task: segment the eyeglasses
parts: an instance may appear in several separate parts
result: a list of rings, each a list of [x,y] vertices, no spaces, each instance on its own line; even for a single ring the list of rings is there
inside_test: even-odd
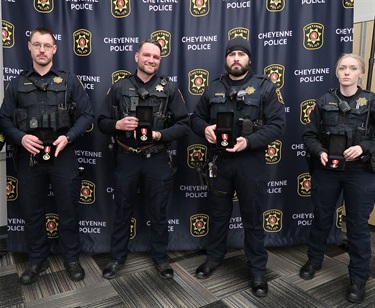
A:
[[[31,43],[31,45],[32,45],[34,49],[39,50],[43,47],[45,50],[46,51],[51,51],[54,46],[55,45],[45,44],[43,45],[39,43]]]

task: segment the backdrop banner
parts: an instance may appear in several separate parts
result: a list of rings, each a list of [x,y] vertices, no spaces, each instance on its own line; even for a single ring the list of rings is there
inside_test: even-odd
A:
[[[352,51],[353,29],[353,1],[339,0],[314,1],[310,0],[53,0],[2,0],[2,38],[4,58],[3,80],[5,85],[32,64],[27,45],[31,30],[38,26],[47,26],[54,32],[58,50],[54,57],[55,65],[78,75],[92,101],[96,117],[111,84],[136,71],[134,56],[139,42],[152,37],[162,44],[162,59],[159,73],[178,83],[189,111],[192,112],[205,87],[224,72],[224,51],[228,39],[240,36],[250,41],[252,48],[252,67],[256,73],[267,75],[277,85],[284,99],[287,122],[286,136],[269,144],[265,156],[270,176],[268,187],[269,200],[263,207],[263,221],[267,247],[306,244],[313,217],[313,208],[311,202],[311,179],[305,159],[306,154],[301,136],[317,98],[327,90],[338,85],[335,73],[335,63],[340,54]],[[95,123],[76,144],[76,154],[80,164],[85,170],[80,193],[80,231],[83,251],[94,253],[109,252],[111,228],[114,212],[114,165],[108,149],[109,137],[101,134]],[[196,159],[203,162],[208,154],[205,141],[191,132],[189,136],[174,144],[171,150],[177,169],[169,210],[170,250],[204,249],[207,235],[210,231],[210,218],[207,203],[207,187],[201,185],[195,170]],[[7,144],[7,227],[10,251],[21,252],[27,250],[24,238],[24,218],[18,196],[18,182],[12,159],[11,145]],[[149,249],[150,222],[145,197],[140,193],[139,203],[133,214],[130,247],[131,251],[144,251]],[[46,199],[46,231],[51,243],[51,251],[56,251],[59,231],[59,217],[54,207],[53,190],[51,186],[49,196],[39,196]],[[229,227],[228,248],[239,248],[243,246],[243,227],[236,197]],[[339,242],[341,238],[342,206],[339,202],[328,242]]]

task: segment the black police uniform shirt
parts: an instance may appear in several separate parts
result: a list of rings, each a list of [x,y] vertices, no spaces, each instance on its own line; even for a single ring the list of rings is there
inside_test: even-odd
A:
[[[78,118],[68,132],[69,139],[73,141],[80,137],[92,124],[94,119],[94,115],[89,97],[85,91],[83,86],[76,75],[68,72],[67,77],[67,95],[71,101],[76,103]],[[5,90],[3,103],[0,112],[0,122],[1,128],[5,136],[11,141],[18,145],[21,145],[21,141],[26,132],[19,130],[14,124],[14,116],[16,108],[18,108],[18,89],[20,76],[16,77],[7,86]],[[61,77],[60,71],[53,66],[50,71],[42,77],[32,68],[28,71],[24,72],[27,77],[42,80],[49,82],[55,77]]]
[[[235,119],[234,138],[240,137],[241,133],[239,119],[246,117],[248,108],[238,109],[236,101],[230,101],[225,95],[227,88],[224,83],[237,89],[247,88],[247,93],[244,99],[253,107],[258,106],[256,110],[261,110],[258,119],[262,120],[262,126],[254,133],[243,137],[248,138],[247,146],[247,150],[256,151],[264,154],[263,150],[267,147],[268,144],[283,136],[285,128],[285,110],[283,101],[280,93],[272,82],[265,76],[259,76],[250,71],[242,80],[231,80],[226,73],[224,76],[225,82],[221,81],[220,78],[213,81],[205,90],[195,108],[194,112],[191,116],[191,123],[192,129],[198,136],[205,137],[205,128],[209,125],[215,124],[216,120],[215,116],[212,112],[214,101],[221,97],[221,101],[217,105],[222,104],[226,111],[233,111]],[[261,104],[260,100],[264,101]]]
[[[182,96],[175,83],[168,81],[168,85],[163,86],[161,83],[162,78],[155,74],[146,84],[136,74],[123,79],[122,79],[113,84],[107,94],[105,103],[97,120],[99,129],[102,133],[114,136],[119,136],[122,142],[129,146],[137,147],[133,134],[126,134],[127,132],[115,129],[118,119],[113,116],[113,106],[117,106],[123,99],[130,100],[129,93],[134,91],[135,85],[128,79],[133,77],[133,82],[135,82],[138,89],[143,87],[149,90],[150,94],[156,90],[163,91],[165,87],[168,87],[167,111],[172,115],[173,121],[172,126],[158,129],[161,132],[162,138],[160,142],[167,143],[185,136],[189,133],[190,127],[189,116]],[[135,112],[130,112],[130,116],[135,116]],[[142,104],[140,97],[139,99],[140,105]],[[120,119],[125,115],[119,115]],[[153,98],[146,97],[145,100]]]
[[[364,91],[359,86],[357,92],[351,97],[347,98],[342,96],[336,88],[327,92],[318,99],[314,108],[310,114],[310,123],[307,124],[303,135],[303,141],[309,154],[313,157],[318,159],[322,151],[328,153],[328,146],[326,138],[324,138],[324,132],[345,134],[349,131],[351,143],[346,146],[360,145],[363,151],[363,155],[375,153],[374,125],[375,123],[375,94],[368,91]],[[351,110],[347,114],[343,114],[338,107],[339,100],[334,94],[335,90],[340,98],[348,102]],[[370,111],[369,117],[368,130],[373,133],[370,137],[366,138],[358,132],[365,130],[367,116],[368,111]]]

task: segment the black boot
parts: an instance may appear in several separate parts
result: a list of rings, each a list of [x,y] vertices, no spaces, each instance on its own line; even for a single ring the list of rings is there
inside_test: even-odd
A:
[[[40,273],[48,268],[48,266],[46,262],[44,262],[38,265],[29,265],[25,272],[23,272],[20,278],[20,282],[25,285],[34,283],[37,279]]]
[[[347,292],[346,297],[346,298],[349,302],[356,303],[362,303],[365,297],[365,283],[356,283],[351,280],[350,285]]]
[[[323,265],[314,263],[312,261],[308,260],[306,264],[302,266],[302,267],[300,270],[300,277],[305,280],[309,280],[313,278],[314,278],[315,274],[316,271],[321,269]]]

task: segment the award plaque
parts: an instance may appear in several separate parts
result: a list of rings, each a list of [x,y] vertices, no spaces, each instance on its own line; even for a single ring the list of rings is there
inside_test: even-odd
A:
[[[136,111],[136,117],[139,119],[138,126],[136,129],[136,139],[137,143],[147,145],[145,144],[149,144],[153,143],[152,136],[153,111],[153,107],[151,106],[137,106]]]
[[[325,167],[326,169],[335,170],[341,170],[341,171],[345,169],[345,164],[346,162],[343,156],[343,152],[345,151],[347,143],[347,139],[346,135],[329,134],[329,139],[328,158],[328,162],[327,162]]]
[[[232,112],[218,112],[217,115],[216,132],[215,130],[216,136],[216,148],[219,149],[233,148],[234,144],[233,126],[234,124],[234,113]]]
[[[36,161],[38,165],[53,165],[54,163],[55,146],[51,143],[47,143],[43,144],[44,148],[39,151],[41,152],[37,154],[36,157]]]

